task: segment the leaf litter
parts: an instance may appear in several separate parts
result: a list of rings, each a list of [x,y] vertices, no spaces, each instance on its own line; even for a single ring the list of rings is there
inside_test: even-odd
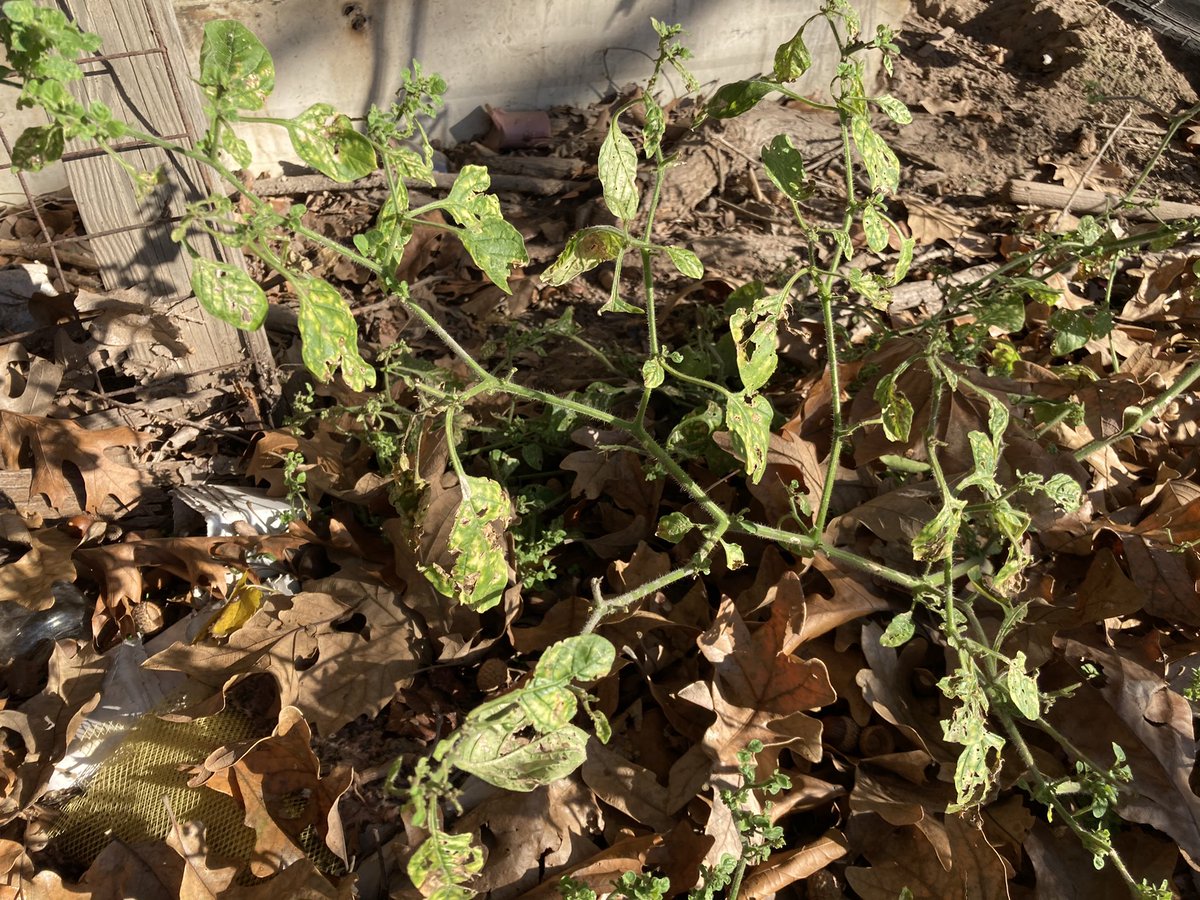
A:
[[[130,342],[171,348],[172,330],[132,300],[116,298],[72,344],[28,338],[6,357],[7,396],[27,403],[0,409],[0,444],[7,471],[27,473],[0,576],[8,625],[68,605],[67,586],[91,606],[73,640],[32,642],[0,668],[0,896],[415,897],[403,874],[421,833],[385,788],[393,759],[408,769],[485,702],[503,710],[539,680],[538,658],[587,620],[590,578],[618,593],[655,580],[695,552],[695,535],[670,543],[654,532],[659,519],[691,504],[612,435],[579,423],[548,423],[522,450],[543,472],[555,515],[518,505],[491,476],[508,461],[481,451],[464,484],[429,428],[383,429],[353,390],[322,385],[309,402],[357,411],[260,436],[240,470],[310,515],[278,535],[173,536],[153,494],[166,483],[233,475],[236,461],[205,433],[152,419],[97,430],[72,421],[104,406],[80,387],[83,363],[139,384],[134,400],[151,399],[155,367],[121,358]],[[1059,821],[1049,821],[1006,780],[971,818],[951,812],[956,751],[943,730],[951,710],[937,683],[951,668],[946,647],[921,638],[887,647],[883,627],[905,604],[886,584],[822,558],[804,562],[750,541],[716,557],[706,577],[665,589],[602,627],[619,660],[591,689],[613,728],[611,742],[557,748],[585,761],[551,784],[515,794],[469,778],[451,831],[487,848],[477,888],[499,899],[557,897],[562,875],[604,893],[624,872],[668,872],[676,896],[741,839],[721,789],[736,786],[739,750],[758,739],[760,772],[778,768],[792,780],[769,812],[788,840],[745,874],[743,896],[973,897],[1125,895]],[[1029,614],[1010,636],[1045,690],[1074,690],[1046,714],[1071,746],[1129,771],[1115,840],[1135,877],[1194,892],[1200,847],[1200,800],[1193,788],[1197,593],[1197,405],[1187,393],[1139,432],[1100,452],[1051,456],[1039,436],[1074,451],[1123,431],[1123,410],[1144,404],[1178,376],[1194,338],[1196,246],[1145,254],[1116,281],[1112,335],[1092,326],[1104,278],[1082,268],[1062,275],[1054,311],[1035,293],[1008,300],[986,326],[1020,346],[1012,369],[971,375],[1009,398],[1026,434],[1009,440],[996,464],[1011,473],[1066,474],[1086,487],[1086,505],[1073,514],[1043,503],[1021,548],[1034,563],[1021,593]],[[1132,131],[1113,163],[1089,168],[1088,121],[1066,115],[1109,32],[1110,48],[1145,47],[1146,36],[1112,16],[1099,26],[1079,19],[1086,4],[1004,4],[1038,25],[1041,53],[984,43],[985,9],[965,1],[917,4],[895,93],[933,118],[891,138],[908,166],[899,200],[919,249],[911,280],[982,261],[999,265],[1019,251],[1024,230],[1076,227],[1074,217],[1016,216],[1000,199],[1005,180],[1028,173],[1068,187],[1118,184],[1144,146]],[[112,648],[128,640],[147,643],[146,674],[186,678],[187,699],[160,713],[183,723],[233,707],[251,719],[255,737],[214,748],[184,773],[192,790],[231,797],[254,838],[249,856],[230,860],[212,849],[211,826],[175,819],[154,844],[100,846],[90,859],[58,857],[45,829],[66,800],[46,788],[86,717],[105,696]],[[768,281],[797,244],[775,186],[755,182],[735,148],[783,122],[810,137],[802,152],[819,159],[826,121],[779,106],[681,144],[678,179],[664,195],[666,230],[684,233],[709,268],[706,278],[667,302],[666,333],[712,336],[712,308],[749,277]],[[619,318],[591,315],[610,296],[611,271],[554,290],[518,273],[510,297],[484,286],[458,245],[431,232],[409,245],[400,269],[437,317],[491,361],[518,358],[555,392],[584,387],[613,373],[571,340],[576,322],[595,345],[629,341]],[[937,500],[903,473],[929,461],[923,439],[903,443],[883,428],[861,428],[841,462],[829,529],[836,545],[913,572]],[[779,350],[800,372],[754,483],[717,483],[712,494],[729,510],[753,506],[779,521],[799,493],[817,503],[829,453],[829,371],[804,348],[820,325],[797,317]],[[457,165],[524,159],[527,171],[579,177],[599,152],[622,153],[611,118],[618,102],[553,113],[540,152],[509,156],[472,144],[454,150]],[[913,368],[888,382],[908,400],[913,435],[930,434],[949,473],[972,471],[971,432],[987,433],[991,408],[961,398],[941,407]],[[569,225],[606,219],[599,195],[585,182],[550,204],[512,190],[501,195],[537,266],[551,260]],[[360,270],[307,247],[314,270],[358,291],[360,328],[374,350],[402,336],[418,352],[438,345],[374,294]],[[860,358],[841,364],[856,420],[883,417],[880,382],[910,352],[903,339],[866,344]],[[312,197],[307,223],[340,240],[362,230],[375,209],[366,192]],[[1156,187],[1171,199],[1195,200],[1191,159],[1171,155]],[[468,529],[491,564],[486,573],[464,571],[447,549],[453,529]],[[719,481],[738,445],[720,433],[690,464]],[[471,424],[503,436],[521,410],[473,407]],[[819,188],[813,206],[836,202],[837,159],[809,166]],[[523,556],[511,533],[527,524],[562,538]],[[1171,103],[1191,95],[1167,66],[1146,82]],[[1069,773],[1073,758],[1047,741],[1033,747],[1046,772]],[[288,354],[296,318],[277,302],[267,320]],[[285,568],[299,590],[281,593],[255,568],[266,558]],[[998,53],[1011,86],[989,94],[981,60]],[[1051,360],[1069,353],[1088,373],[1073,380],[1050,371]],[[533,325],[560,329],[558,343],[521,342]],[[432,351],[421,362],[454,379],[454,364]],[[475,520],[456,518],[466,494],[480,498]],[[900,308],[884,312],[898,329],[912,322]]]

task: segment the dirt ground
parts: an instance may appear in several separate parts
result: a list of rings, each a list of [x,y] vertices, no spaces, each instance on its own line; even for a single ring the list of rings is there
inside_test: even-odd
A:
[[[901,36],[902,55],[891,90],[918,112],[912,125],[897,129],[892,144],[920,168],[912,183],[967,203],[971,198],[994,199],[1011,177],[1044,178],[1058,166],[1087,167],[1127,113],[1129,117],[1104,156],[1099,181],[1118,189],[1150,162],[1167,119],[1196,101],[1195,91],[1146,28],[1124,20],[1116,12],[1090,0],[1022,0],[986,3],[981,0],[917,0]],[[1167,152],[1150,185],[1164,199],[1191,201],[1200,195],[1200,176],[1195,157]]]

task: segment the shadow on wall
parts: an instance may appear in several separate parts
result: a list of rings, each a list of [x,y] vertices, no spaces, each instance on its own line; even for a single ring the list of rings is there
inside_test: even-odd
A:
[[[774,49],[820,7],[820,0],[744,0],[735,6],[716,0],[616,0],[582,3],[577,0],[491,0],[482,4],[474,0],[277,0],[271,4],[248,0],[174,0],[186,43],[198,54],[204,22],[217,18],[235,18],[254,30],[274,54],[278,85],[269,106],[272,115],[291,116],[317,101],[327,101],[352,114],[363,114],[371,104],[387,105],[401,83],[400,72],[415,59],[444,77],[449,85],[446,110],[431,132],[437,138],[470,139],[487,130],[482,105],[535,110],[559,104],[583,105],[603,97],[609,90],[648,77],[657,43],[649,17],[686,27],[684,42],[695,53],[694,68],[702,82],[716,83],[770,68]],[[827,30],[818,23],[810,43],[818,71],[801,86],[805,92],[822,93],[834,71]],[[899,22],[908,0],[862,0],[857,6],[869,33],[879,21]],[[276,148],[265,133],[258,142],[262,155],[271,159],[287,158],[283,137]]]

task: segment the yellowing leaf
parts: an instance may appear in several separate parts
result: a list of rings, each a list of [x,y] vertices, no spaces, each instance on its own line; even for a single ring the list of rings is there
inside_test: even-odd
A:
[[[237,584],[233,589],[229,600],[210,627],[211,634],[215,637],[224,637],[237,630],[257,612],[262,602],[263,592],[258,586],[249,582],[244,572]]]

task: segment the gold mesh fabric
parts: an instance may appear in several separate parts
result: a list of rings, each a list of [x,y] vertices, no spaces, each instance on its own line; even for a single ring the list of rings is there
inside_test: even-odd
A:
[[[158,842],[166,837],[171,827],[164,796],[179,823],[197,819],[205,824],[208,847],[216,854],[235,860],[248,860],[254,848],[254,832],[244,825],[242,809],[233,798],[205,787],[189,788],[187,767],[201,763],[211,752],[226,744],[251,738],[253,732],[248,718],[228,708],[217,715],[185,723],[165,721],[150,713],[142,718],[87,783],[82,793],[65,804],[49,834],[62,855],[86,868],[114,836],[127,843]]]

